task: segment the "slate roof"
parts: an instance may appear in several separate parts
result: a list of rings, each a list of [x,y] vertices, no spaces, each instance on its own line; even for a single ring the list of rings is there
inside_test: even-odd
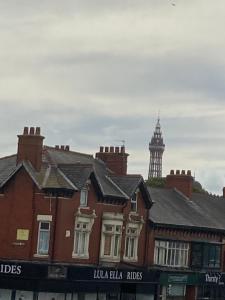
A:
[[[138,186],[142,180],[142,177],[139,175],[135,175],[119,176],[111,175],[110,177],[117,185],[119,187],[126,192],[126,194],[130,197],[132,197]]]
[[[3,158],[0,159],[0,185],[1,187],[1,183],[5,182],[10,175],[14,172],[16,165],[16,156],[14,155],[12,156],[11,156]]]
[[[30,162],[26,161],[16,164],[16,155],[0,159],[0,189],[20,168],[24,167],[36,184],[41,189],[65,189],[75,191],[82,189],[89,178],[94,177],[102,196],[105,197],[115,198],[124,201],[129,199],[139,183],[143,182],[143,178],[139,175],[131,176],[127,175],[120,177],[113,174],[100,159],[96,159],[91,155],[44,146],[42,154],[42,163],[41,170],[38,172],[34,169]],[[149,194],[148,193],[147,200],[149,206],[151,202]]]
[[[153,224],[161,226],[183,227],[196,229],[207,230],[225,230],[225,198],[209,195],[207,194],[193,193],[191,199],[186,198],[185,196],[175,189],[152,188],[150,186],[148,189],[152,199],[153,205],[150,211],[150,220]]]

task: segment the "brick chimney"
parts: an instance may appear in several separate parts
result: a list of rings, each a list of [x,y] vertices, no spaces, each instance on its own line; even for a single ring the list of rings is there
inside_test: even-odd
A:
[[[125,152],[125,148],[124,146],[120,147],[112,147],[114,146],[106,147],[100,146],[100,149],[98,153],[96,153],[96,158],[98,158],[105,162],[108,168],[112,170],[115,174],[120,175],[126,175],[127,173],[127,157],[130,155],[126,153]]]
[[[32,127],[28,128],[29,127],[24,127],[24,130],[22,135],[18,135],[18,144],[17,159],[17,163],[22,162],[20,161],[26,160],[30,161],[34,168],[38,171],[41,169],[42,157],[42,153],[43,141],[44,137],[40,135],[40,127],[36,127],[36,128]]]
[[[170,174],[171,175],[167,175],[166,180],[166,188],[175,188],[184,194],[186,197],[191,198],[193,189],[193,177],[191,176],[191,172],[189,169],[186,174],[184,169],[180,173],[180,170],[176,170],[176,174],[173,169],[172,171],[171,169]]]

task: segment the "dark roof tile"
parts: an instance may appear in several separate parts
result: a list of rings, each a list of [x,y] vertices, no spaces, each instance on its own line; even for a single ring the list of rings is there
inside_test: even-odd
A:
[[[194,193],[191,199],[189,199],[184,196],[175,189],[168,189],[152,188],[148,188],[151,198],[154,203],[150,211],[150,220],[156,224],[198,228],[209,230],[208,229],[214,230],[216,229],[221,230],[225,230],[225,220],[224,216],[225,212],[225,199],[221,197],[217,197],[211,196],[206,194]]]

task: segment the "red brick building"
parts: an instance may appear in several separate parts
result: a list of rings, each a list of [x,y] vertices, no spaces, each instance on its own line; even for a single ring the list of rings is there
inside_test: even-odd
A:
[[[69,146],[58,146],[52,147],[44,146],[40,128],[24,128],[24,133],[18,136],[18,150],[16,155],[0,158],[0,299],[9,300],[135,300],[178,300],[225,299],[224,249],[225,233],[225,197],[217,197],[204,193],[193,193],[193,178],[190,172],[176,171],[167,176],[164,188],[147,187],[141,175],[127,175],[127,154],[124,147],[101,147],[95,157],[70,150]]]
[[[190,171],[178,171],[173,171],[166,177],[165,188],[149,188],[151,198],[154,203],[150,212],[150,236],[148,249],[155,249],[147,256],[149,260],[147,264],[160,270],[159,291],[158,298],[163,300],[180,299],[178,300],[205,299],[213,300],[225,299],[225,277],[224,268],[225,216],[225,197],[214,196],[204,192],[194,192],[195,183]]]
[[[101,147],[95,158],[91,155],[70,151],[69,146],[53,147],[42,146],[44,138],[41,134],[40,128],[29,128],[25,127],[22,135],[18,135],[18,150],[17,154],[0,159],[0,274],[0,295],[5,299],[67,299],[110,299],[153,299],[157,289],[157,272],[147,270],[146,261],[146,253],[148,230],[148,215],[152,203],[143,178],[139,175],[127,175],[127,154],[124,147]]]

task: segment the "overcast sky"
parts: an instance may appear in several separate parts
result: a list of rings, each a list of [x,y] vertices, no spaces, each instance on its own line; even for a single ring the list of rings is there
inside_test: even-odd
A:
[[[145,179],[148,173],[149,157],[148,145],[154,130],[159,110],[163,135],[166,147],[163,159],[163,175],[168,174],[170,169],[190,169],[198,181],[210,192],[220,194],[225,183],[225,41],[224,33],[225,23],[225,0],[112,0],[71,0],[15,1],[0,1],[0,103],[1,107],[0,130],[0,156],[9,155],[16,152],[17,144],[17,134],[21,133],[24,126],[40,126],[47,145],[69,144],[72,150],[95,154],[100,146],[121,145],[121,140],[125,140],[126,149],[129,154],[129,172],[142,174]]]

